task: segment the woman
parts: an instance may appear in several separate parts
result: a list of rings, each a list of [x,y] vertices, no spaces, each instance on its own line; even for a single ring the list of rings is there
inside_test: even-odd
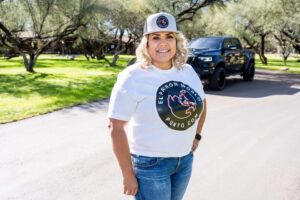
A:
[[[200,135],[206,114],[206,102],[202,84],[196,73],[189,65],[185,64],[187,57],[187,51],[184,36],[178,31],[175,19],[172,15],[165,13],[157,13],[148,17],[145,23],[143,38],[136,51],[137,57],[137,63],[130,66],[120,73],[117,81],[112,91],[109,108],[109,128],[112,140],[113,148],[123,175],[124,194],[133,195],[138,200],[177,200],[182,199],[190,179],[194,152],[198,146]]]

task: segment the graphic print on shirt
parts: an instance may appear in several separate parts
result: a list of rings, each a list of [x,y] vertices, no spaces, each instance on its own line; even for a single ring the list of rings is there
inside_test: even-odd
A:
[[[181,82],[177,81],[170,81],[163,84],[158,88],[156,96],[156,105],[157,111],[162,121],[170,128],[176,130],[185,130],[189,128],[196,122],[200,115],[203,109],[203,102],[201,98],[197,92],[187,85]]]

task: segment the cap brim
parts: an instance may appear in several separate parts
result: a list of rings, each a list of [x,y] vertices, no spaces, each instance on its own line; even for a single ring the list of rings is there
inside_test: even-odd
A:
[[[154,31],[150,31],[146,33],[143,34],[143,36],[153,33],[158,32],[168,32],[179,33],[179,31],[169,30],[156,30]]]

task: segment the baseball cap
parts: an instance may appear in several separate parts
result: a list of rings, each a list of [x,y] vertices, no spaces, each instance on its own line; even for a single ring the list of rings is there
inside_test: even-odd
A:
[[[144,25],[144,31],[143,35],[145,35],[156,32],[174,32],[179,33],[175,18],[171,14],[165,13],[157,13],[149,16],[148,16]]]

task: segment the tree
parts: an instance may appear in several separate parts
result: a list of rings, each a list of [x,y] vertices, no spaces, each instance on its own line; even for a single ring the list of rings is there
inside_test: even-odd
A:
[[[282,54],[284,63],[286,65],[287,58],[288,58],[291,52],[291,50],[292,46],[290,41],[285,35],[282,31],[277,32],[279,33],[273,33],[273,35],[278,44],[280,48],[280,53]]]
[[[34,66],[40,54],[50,45],[54,42],[59,41],[75,32],[79,27],[86,26],[90,15],[89,14],[98,7],[95,0],[68,0],[64,1],[54,0],[25,0],[19,1],[17,0],[13,1],[2,1],[0,5],[1,16],[0,17],[0,47],[13,50],[19,54],[22,55],[25,67],[28,72],[34,72]],[[25,31],[30,35],[27,37],[20,37]]]
[[[275,13],[272,4],[273,0],[268,1],[242,0],[240,1],[227,3],[225,8],[216,8],[215,13],[208,12],[209,17],[205,19],[210,21],[207,22],[206,32],[213,35],[223,35],[234,36],[239,38],[245,43],[252,48],[259,56],[263,64],[267,64],[267,59],[264,54],[265,47],[266,37],[271,34],[271,30],[268,25],[274,19]]]
[[[128,52],[128,49],[133,49],[142,36],[144,24],[146,17],[155,12],[167,12],[173,14],[177,19],[178,23],[182,23],[186,21],[191,20],[198,10],[206,6],[212,5],[216,3],[223,3],[223,0],[186,1],[168,1],[164,0],[152,1],[140,0],[142,1],[130,0],[110,0],[110,5],[104,13],[98,13],[97,17],[91,20],[87,29],[81,29],[78,32],[80,36],[76,44],[83,46],[85,50],[92,58],[103,59],[111,66],[115,66],[120,53]],[[114,57],[112,63],[104,57],[108,53],[113,53]],[[108,49],[110,43],[116,43],[116,48],[112,51],[108,52],[109,48]],[[123,39],[124,35],[128,36],[128,41],[124,42]],[[98,35],[97,39],[94,37]]]
[[[201,10],[206,7],[209,7],[215,5],[223,6],[225,1],[227,0],[170,0],[158,0],[156,1],[148,1],[144,2],[146,7],[153,13],[156,12],[166,12],[171,14],[175,16],[176,20],[177,23],[180,24],[186,21],[192,21],[195,15]]]
[[[118,59],[120,53],[133,53],[132,51],[135,47],[135,43],[139,40],[142,35],[142,29],[144,21],[144,18],[139,16],[144,16],[141,10],[131,5],[136,5],[129,1],[112,0],[107,8],[101,12],[94,13],[89,22],[88,26],[85,29],[81,28],[77,30],[78,37],[75,45],[81,47],[87,59],[94,58],[99,60],[102,59],[106,61],[110,66],[115,66]],[[112,62],[104,57],[109,53],[114,55]],[[123,41],[124,34],[128,37],[128,41]],[[111,48],[112,45],[115,48]]]
[[[276,20],[273,20],[271,24],[270,25],[273,31],[277,33],[277,40],[281,38],[281,37],[292,45],[299,54],[300,52],[300,20],[299,22],[300,14],[300,4],[299,0],[276,0],[275,3],[274,3],[278,11],[277,15],[276,16]]]

